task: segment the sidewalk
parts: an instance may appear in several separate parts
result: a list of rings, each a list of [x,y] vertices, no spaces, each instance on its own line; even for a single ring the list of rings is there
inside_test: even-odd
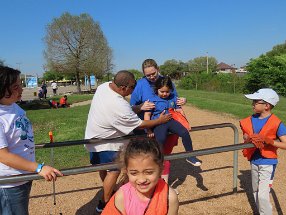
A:
[[[38,94],[40,87],[35,87],[37,88],[23,88],[22,99],[24,101],[38,99]],[[77,87],[72,85],[68,86],[59,86],[57,92],[58,95],[62,95],[68,93],[76,93],[77,91]],[[47,98],[53,97],[52,87],[48,87],[47,90]],[[81,85],[81,90],[83,91],[88,89],[88,87],[82,86]],[[36,93],[36,96],[34,96],[34,93]]]

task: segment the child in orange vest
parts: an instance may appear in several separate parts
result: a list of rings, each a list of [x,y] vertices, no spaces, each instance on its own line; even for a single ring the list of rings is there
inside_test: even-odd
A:
[[[240,121],[240,125],[243,132],[243,136],[245,143],[252,142],[256,147],[243,150],[243,155],[250,161],[251,165],[252,186],[255,202],[260,214],[272,214],[272,206],[270,202],[270,196],[269,194],[272,184],[276,166],[278,162],[277,157],[277,148],[286,149],[286,128],[279,118],[270,112],[279,101],[279,97],[275,91],[269,88],[263,88],[252,94],[245,95],[245,97],[252,100],[252,105],[254,114]],[[276,140],[278,137],[280,141]]]
[[[68,100],[67,95],[64,95],[61,99],[60,97],[59,106],[60,107],[64,108],[69,107],[69,104],[67,102],[67,98]]]
[[[121,214],[130,215],[136,214],[137,215],[144,215],[142,214],[151,215],[155,214],[158,215],[174,215],[178,214],[178,210],[179,204],[177,195],[173,189],[167,185],[165,181],[160,178],[163,167],[163,162],[164,158],[159,145],[154,139],[143,137],[131,139],[124,152],[123,155],[124,168],[128,177],[129,181],[118,190],[108,203],[103,211],[102,215],[117,215]]]

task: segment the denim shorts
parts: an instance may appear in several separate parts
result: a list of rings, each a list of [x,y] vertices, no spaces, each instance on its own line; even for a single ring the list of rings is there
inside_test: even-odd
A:
[[[29,214],[28,210],[29,200],[30,191],[31,191],[32,182],[28,182],[22,185],[10,188],[0,188],[0,199],[1,203],[0,212],[1,215],[27,215]]]
[[[90,152],[90,162],[92,165],[96,165],[101,164],[111,163],[115,161],[117,157],[119,152],[117,151],[102,151],[100,152]],[[117,169],[111,169],[108,171],[120,171]]]

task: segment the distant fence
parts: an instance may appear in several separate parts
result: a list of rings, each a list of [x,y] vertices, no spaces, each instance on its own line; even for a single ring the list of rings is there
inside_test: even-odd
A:
[[[234,133],[234,144],[225,146],[196,150],[191,152],[177,153],[165,156],[165,160],[173,160],[186,158],[192,156],[198,156],[226,152],[230,151],[234,151],[233,158],[233,192],[237,192],[237,185],[238,163],[238,154],[237,150],[246,148],[250,148],[254,146],[252,143],[244,144],[238,144],[238,130],[236,126],[231,123],[224,123],[220,124],[216,124],[193,127],[192,128],[191,132],[212,129],[222,128],[229,127],[233,129]],[[79,167],[68,169],[62,169],[61,171],[65,176],[79,174],[94,172],[101,170],[113,169],[119,167],[119,163],[112,163],[108,164],[97,165],[91,166]],[[51,148],[58,147],[79,145],[88,144],[101,144],[108,140],[104,139],[91,139],[89,140],[81,140],[73,141],[59,142],[44,144],[40,144],[36,145],[36,148]],[[5,177],[0,177],[0,184],[13,183],[23,181],[43,179],[44,178],[36,173],[31,173],[27,174]],[[135,137],[135,135],[129,135],[119,138],[109,139],[108,142],[130,139]],[[140,136],[145,136],[144,134]]]

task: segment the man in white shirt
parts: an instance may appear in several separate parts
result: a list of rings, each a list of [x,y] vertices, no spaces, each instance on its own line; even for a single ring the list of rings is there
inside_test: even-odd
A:
[[[128,71],[122,70],[115,75],[113,82],[108,82],[103,84],[98,87],[92,101],[88,117],[85,135],[85,139],[97,138],[102,139],[108,139],[125,136],[130,133],[136,128],[150,128],[168,121],[171,119],[171,115],[162,113],[159,119],[147,121],[141,120],[132,109],[129,103],[125,100],[125,96],[130,95],[136,86],[136,81],[133,74]],[[90,161],[92,165],[113,162],[117,156],[118,152],[123,145],[129,141],[119,140],[117,141],[106,141],[101,144],[87,144],[85,146],[90,153]],[[99,171],[101,179],[103,182],[103,197],[96,209],[98,213],[103,210],[105,205],[110,199],[120,171],[116,169],[117,170]]]

